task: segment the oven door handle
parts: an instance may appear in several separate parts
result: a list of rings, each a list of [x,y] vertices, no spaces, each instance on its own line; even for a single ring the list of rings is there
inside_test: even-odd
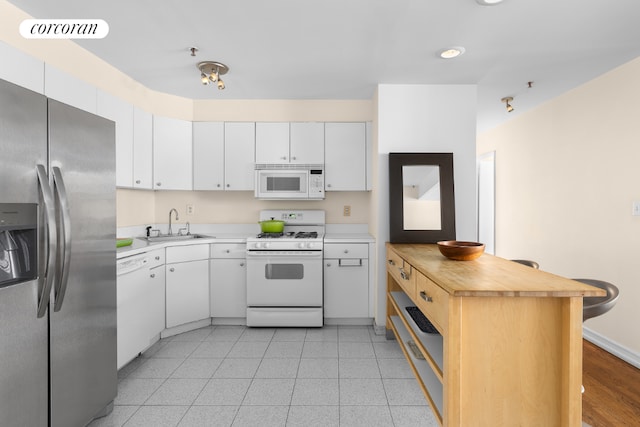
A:
[[[258,259],[270,257],[276,259],[292,258],[297,259],[303,259],[322,258],[323,252],[319,250],[317,251],[263,251],[247,250],[247,259]]]

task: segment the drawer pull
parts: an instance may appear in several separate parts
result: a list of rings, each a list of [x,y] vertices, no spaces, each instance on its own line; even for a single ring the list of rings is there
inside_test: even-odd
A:
[[[150,276],[151,278],[155,278],[155,274],[151,274]]]
[[[421,360],[425,360],[425,358],[421,351],[419,349],[415,342],[413,340],[409,340],[406,344],[413,354],[413,356],[417,359]]]
[[[394,266],[392,265],[396,265],[395,264],[394,260],[390,259],[388,260],[388,264]]]
[[[411,276],[405,272],[403,268],[400,268],[400,274],[403,280],[409,280],[409,276]]]
[[[425,291],[420,291],[420,293],[419,294],[422,299],[428,302],[433,302],[433,298],[427,295]]]

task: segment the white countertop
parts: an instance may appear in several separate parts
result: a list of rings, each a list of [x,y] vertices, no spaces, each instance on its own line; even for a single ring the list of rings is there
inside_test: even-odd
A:
[[[132,245],[119,248],[117,248],[116,257],[118,259],[170,246],[177,246],[199,244],[226,243],[244,243],[248,237],[254,236],[256,234],[240,233],[217,233],[213,235],[196,239],[174,241],[148,242],[144,237],[134,238]],[[331,233],[325,234],[324,243],[371,243],[376,241],[371,235],[366,233]]]
[[[324,243],[372,243],[376,241],[370,234],[366,233],[330,233],[324,235]]]
[[[149,242],[143,237],[134,238],[132,245],[119,248],[117,248],[116,254],[116,258],[119,259],[129,256],[147,252],[153,250],[163,248],[170,246],[178,246],[198,244],[225,243],[244,243],[250,235],[244,234],[222,233],[218,233],[214,236],[209,236],[195,239],[172,241]]]

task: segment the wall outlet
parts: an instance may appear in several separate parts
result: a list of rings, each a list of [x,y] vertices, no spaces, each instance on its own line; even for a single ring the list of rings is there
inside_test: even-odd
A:
[[[187,204],[186,207],[186,214],[189,215],[194,215],[195,209],[193,204]]]
[[[351,215],[351,206],[349,205],[345,205],[343,209],[343,216],[347,217]]]

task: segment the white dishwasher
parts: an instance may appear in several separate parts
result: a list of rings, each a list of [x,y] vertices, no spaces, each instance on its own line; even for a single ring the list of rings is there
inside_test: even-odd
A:
[[[117,261],[117,368],[121,368],[154,343],[159,334],[164,328],[164,311],[165,299],[164,280],[157,280],[154,274],[150,272],[150,268],[164,263],[164,249],[126,257]]]

